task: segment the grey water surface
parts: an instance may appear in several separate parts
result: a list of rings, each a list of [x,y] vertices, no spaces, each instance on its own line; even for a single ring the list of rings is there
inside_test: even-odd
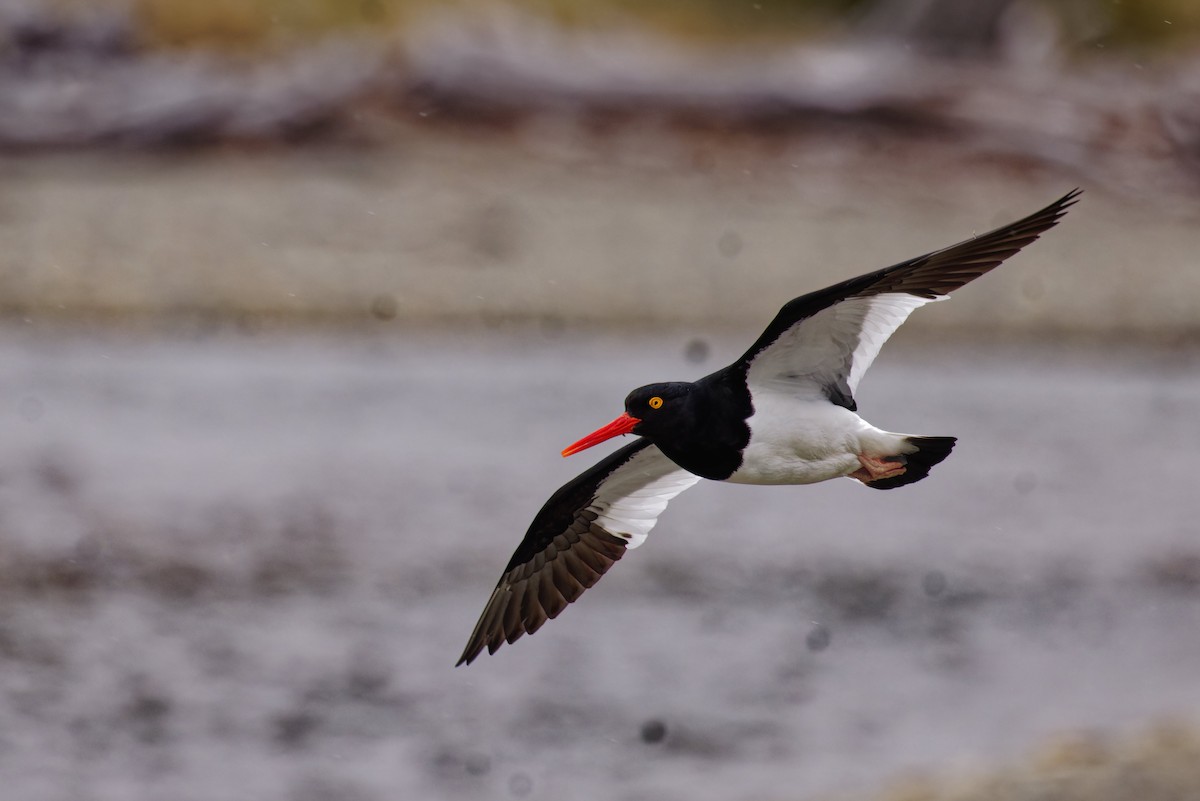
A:
[[[0,769],[4,799],[209,799],[806,799],[871,792],[906,771],[978,768],[1025,753],[1049,736],[1089,728],[1124,732],[1164,718],[1200,719],[1200,368],[1200,351],[1051,346],[893,344],[859,387],[860,412],[881,428],[961,438],[954,454],[919,485],[882,493],[842,480],[809,487],[747,487],[702,483],[673,501],[646,544],[544,630],[466,668],[452,667],[496,578],[541,503],[604,450],[562,460],[559,449],[617,415],[627,389],[654,380],[696,377],[736,356],[743,338],[511,331],[169,336],[13,331],[0,340]]]

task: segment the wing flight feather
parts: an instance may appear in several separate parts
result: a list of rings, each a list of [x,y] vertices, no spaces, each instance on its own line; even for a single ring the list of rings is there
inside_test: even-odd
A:
[[[492,654],[500,647],[538,629],[595,584],[624,553],[642,543],[671,499],[699,481],[699,477],[679,468],[648,440],[639,439],[609,456],[556,492],[538,513],[494,589],[457,664],[471,663],[485,648]]]
[[[1016,222],[946,248],[848,280],[792,300],[784,306],[738,363],[745,366],[750,385],[778,384],[805,385],[853,411],[857,407],[852,394],[882,346],[915,308],[943,297],[989,271],[1037,239],[1041,233],[1054,226],[1077,199],[1081,190],[1074,190],[1047,207]]]

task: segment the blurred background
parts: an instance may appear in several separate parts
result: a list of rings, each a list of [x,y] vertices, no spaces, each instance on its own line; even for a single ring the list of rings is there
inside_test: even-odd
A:
[[[524,0],[0,0],[0,770],[6,799],[550,799],[963,800],[1189,798],[1200,797],[1200,500],[1195,492],[1200,392],[1200,6],[1190,0]],[[850,481],[781,489],[702,484],[674,501],[649,541],[546,629],[466,668],[451,669],[501,569],[546,496],[593,462],[558,450],[615,415],[627,390],[650,381],[695,378],[736,358],[788,298],[952,243],[1037,210],[1078,185],[1085,193],[1060,226],[994,273],[914,317],[886,349],[858,392],[864,416],[886,429],[960,437],[956,453],[927,480],[896,493],[864,493]]]

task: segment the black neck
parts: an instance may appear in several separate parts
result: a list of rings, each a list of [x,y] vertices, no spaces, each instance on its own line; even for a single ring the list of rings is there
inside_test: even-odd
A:
[[[655,444],[678,465],[695,474],[712,480],[724,480],[730,477],[742,463],[742,453],[751,436],[746,420],[754,413],[743,371],[727,369],[696,381],[694,390],[688,395],[686,413],[679,415],[677,424],[653,437]]]

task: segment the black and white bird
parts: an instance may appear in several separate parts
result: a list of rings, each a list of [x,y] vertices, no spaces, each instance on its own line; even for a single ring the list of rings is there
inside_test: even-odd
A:
[[[594,584],[627,550],[641,545],[670,500],[702,479],[752,484],[808,484],[846,476],[874,489],[891,489],[920,481],[953,450],[955,437],[896,434],[874,427],[857,414],[854,392],[884,343],[916,307],[940,299],[997,266],[1054,226],[1079,196],[1076,189],[1039,212],[988,233],[797,298],[784,305],[754,344],[734,363],[696,381],[651,384],[631,391],[619,418],[563,450],[564,457],[625,433],[639,436],[559,489],[540,510],[506,567],[457,664],[471,663],[485,648],[490,652],[538,629]]]

